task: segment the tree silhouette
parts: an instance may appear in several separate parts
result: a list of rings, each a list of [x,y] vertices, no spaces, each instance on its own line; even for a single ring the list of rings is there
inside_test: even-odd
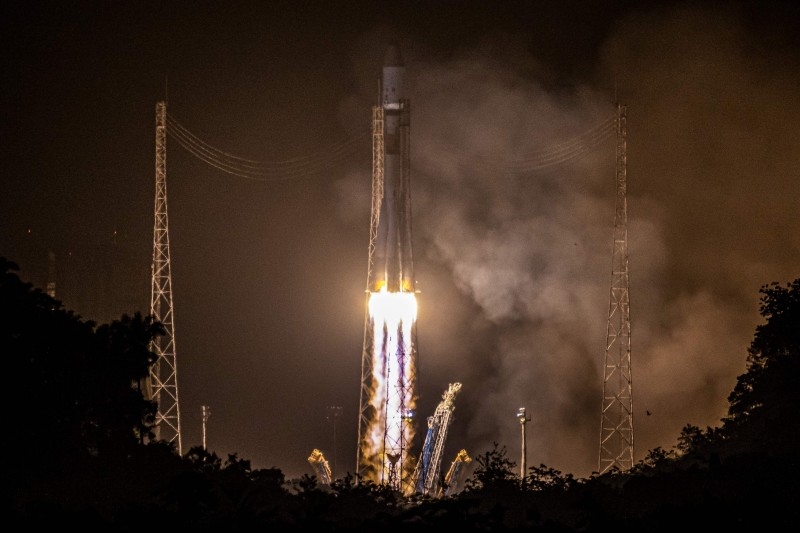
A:
[[[347,474],[327,486],[311,475],[288,481],[279,469],[253,470],[249,461],[230,453],[225,461],[198,445],[181,458],[172,444],[163,441],[144,443],[151,429],[156,406],[144,399],[137,385],[147,376],[155,356],[148,348],[154,336],[164,333],[160,325],[139,313],[99,326],[64,309],[60,302],[19,279],[16,265],[0,256],[0,345],[12,387],[6,425],[11,429],[3,455],[3,479],[12,509],[8,520],[31,526],[131,531],[154,525],[196,531],[322,530],[453,529],[464,531],[534,530],[539,531],[668,531],[685,527],[690,515],[694,526],[720,529],[763,528],[766,516],[777,529],[788,529],[800,521],[797,449],[800,427],[800,281],[762,286],[760,312],[766,322],[758,326],[748,352],[747,367],[729,396],[729,411],[719,428],[685,425],[673,451],[656,448],[628,472],[616,470],[579,480],[545,465],[530,468],[522,480],[501,444],[475,457],[476,467],[460,493],[439,498],[415,495],[407,497],[389,487]]]
[[[494,441],[492,449],[475,457],[476,466],[471,477],[465,481],[465,492],[475,492],[496,490],[514,485],[518,486],[519,478],[513,471],[515,463],[507,458],[507,448]]]
[[[761,287],[760,313],[767,321],[756,327],[754,338],[748,350],[747,371],[740,376],[729,398],[728,416],[724,419],[723,430],[725,439],[736,441],[738,449],[746,448],[755,451],[772,453],[796,449],[800,436],[800,277],[783,287],[776,282]]]
[[[95,474],[106,476],[117,467],[123,468],[134,455],[142,436],[150,431],[156,406],[145,399],[134,385],[147,375],[155,356],[148,347],[153,337],[164,331],[160,325],[138,313],[99,327],[62,307],[62,303],[18,278],[18,265],[0,256],[0,344],[10,383],[10,408],[5,411],[6,427],[14,429],[7,438],[3,458],[3,475],[21,499],[26,494],[35,494],[42,485],[55,479],[67,480],[59,485],[67,499],[78,500],[88,496]]]

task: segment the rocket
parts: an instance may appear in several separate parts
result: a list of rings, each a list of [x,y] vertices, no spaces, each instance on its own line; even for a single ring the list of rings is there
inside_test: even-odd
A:
[[[385,288],[387,292],[415,292],[411,236],[410,159],[410,106],[405,94],[405,68],[399,46],[392,44],[387,49],[380,79],[379,104],[383,112],[383,188],[379,213],[373,265],[369,291],[378,292]]]
[[[417,399],[415,389],[417,360],[416,337],[417,308],[411,242],[410,159],[409,103],[405,94],[405,69],[399,47],[390,44],[386,52],[379,82],[378,102],[373,106],[373,161],[367,311],[362,358],[362,400],[359,424],[359,452],[357,460],[359,474],[377,483],[389,483],[397,488],[413,473],[413,461],[408,460],[414,437],[413,413]]]

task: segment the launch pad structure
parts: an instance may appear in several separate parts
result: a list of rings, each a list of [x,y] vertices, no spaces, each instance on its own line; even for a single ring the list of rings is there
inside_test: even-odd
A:
[[[356,473],[362,478],[400,490],[406,490],[414,468],[410,450],[414,436],[414,412],[417,400],[416,383],[417,356],[416,329],[416,298],[411,233],[410,142],[410,103],[405,97],[405,69],[399,47],[390,44],[386,52],[380,80],[379,103],[372,109],[372,188],[364,335],[363,342]]]
[[[449,427],[452,421],[455,397],[462,387],[461,383],[456,382],[449,385],[433,415],[428,418],[428,431],[419,457],[416,464],[411,482],[414,492],[425,495],[438,496],[449,489],[451,485],[457,482],[457,477],[453,473],[440,480],[441,466],[444,448]]]
[[[453,493],[456,479],[470,459],[465,450],[459,452],[442,485],[440,478],[441,454],[456,390],[453,384],[429,423],[428,439],[418,460],[413,454],[416,421],[418,352],[417,339],[417,292],[413,264],[411,222],[410,103],[405,94],[405,68],[399,47],[391,44],[387,49],[382,70],[378,103],[372,107],[371,141],[372,147],[371,203],[366,298],[361,364],[356,472],[358,477],[408,493],[415,491],[439,495]],[[192,154],[219,170],[250,179],[280,176],[327,168],[334,158],[313,156],[293,167],[241,159],[206,144],[167,114],[165,100],[156,104],[154,232],[151,271],[151,317],[164,326],[165,334],[152,340],[151,348],[157,357],[144,384],[144,395],[157,403],[154,439],[170,442],[182,456],[182,448],[167,207],[166,168],[166,139],[168,134]],[[560,163],[583,154],[606,138],[611,123],[616,126],[616,194],[611,286],[605,356],[598,470],[602,474],[614,468],[624,471],[633,467],[633,426],[627,231],[627,150],[626,107],[618,103],[616,119],[607,121],[555,150],[545,150],[539,159],[525,159],[525,165],[513,168],[529,170]],[[333,476],[321,451],[315,449],[308,461],[324,481],[330,482]],[[348,140],[332,151],[338,159],[354,145]]]

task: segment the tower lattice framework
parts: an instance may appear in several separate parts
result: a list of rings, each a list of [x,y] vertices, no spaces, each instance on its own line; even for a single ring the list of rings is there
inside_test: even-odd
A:
[[[634,441],[632,402],[631,343],[629,292],[629,262],[628,245],[626,171],[627,156],[626,137],[626,106],[617,103],[616,188],[611,288],[607,328],[607,338],[604,362],[604,375],[598,470],[602,474],[615,467],[623,472],[633,467]]]
[[[373,323],[368,309],[376,271],[376,251],[386,184],[386,137],[385,130],[386,118],[384,108],[379,105],[372,108],[372,190],[364,334],[362,349],[361,382],[356,467],[358,475],[379,484],[385,484],[404,491],[409,489],[414,467],[414,460],[410,453],[413,442],[414,419],[412,406],[401,400],[399,419],[390,419],[387,412],[377,413],[371,401],[376,385],[374,373],[380,356],[374,344],[375,328],[384,326]],[[416,325],[412,325],[409,333],[409,352],[394,354],[399,357],[407,379],[394,383],[391,393],[404,400],[410,390],[415,397],[414,386],[416,381],[417,351]],[[399,131],[402,183],[408,183],[410,170],[410,108],[408,100],[403,100]],[[370,427],[381,418],[384,424],[382,451],[376,454],[364,452],[370,437]],[[403,205],[406,209],[410,201],[408,188],[403,188]],[[388,473],[383,470],[384,460],[395,461]],[[389,453],[391,449],[400,450],[399,455],[392,460]],[[411,264],[403,266],[410,271]]]
[[[373,349],[370,318],[368,308],[370,293],[369,282],[374,265],[374,260],[380,216],[380,208],[383,195],[384,145],[384,115],[383,108],[375,105],[372,110],[372,182],[370,230],[368,252],[367,284],[365,306],[364,335],[362,349],[360,402],[359,415],[356,472],[364,476],[366,472],[365,462],[368,460],[362,456],[362,443],[372,415],[369,400],[372,389],[372,378],[374,366],[373,359]]]
[[[453,416],[455,396],[460,391],[462,384],[457,382],[451,384],[442,396],[442,400],[437,407],[433,416],[428,418],[428,430],[421,454],[417,461],[412,480],[413,489],[418,493],[435,496],[443,489],[440,483],[441,462],[448,432]]]
[[[165,334],[154,338],[150,349],[158,356],[151,368],[148,390],[150,399],[157,403],[155,439],[175,443],[178,453],[182,455],[181,430],[174,330],[174,319],[168,225],[166,172],[166,102],[157,102],[156,109],[155,149],[155,209],[153,253],[152,261],[151,308],[150,313],[154,320],[163,324]]]

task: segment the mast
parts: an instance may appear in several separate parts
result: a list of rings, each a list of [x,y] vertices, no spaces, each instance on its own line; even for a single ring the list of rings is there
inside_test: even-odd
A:
[[[155,423],[155,439],[175,444],[180,455],[182,451],[174,327],[174,317],[168,227],[166,169],[166,102],[158,102],[156,106],[155,155],[155,178],[156,182],[154,231],[152,265],[151,302],[151,315],[154,321],[159,322],[164,326],[165,334],[154,338],[151,344],[151,350],[158,356],[151,368],[147,390],[149,398],[157,403],[157,411]]]
[[[606,342],[598,472],[602,474],[613,468],[625,471],[633,466],[634,440],[632,406],[631,339],[629,292],[627,225],[626,172],[627,155],[626,148],[626,106],[617,103],[616,191],[612,264],[612,273]]]

